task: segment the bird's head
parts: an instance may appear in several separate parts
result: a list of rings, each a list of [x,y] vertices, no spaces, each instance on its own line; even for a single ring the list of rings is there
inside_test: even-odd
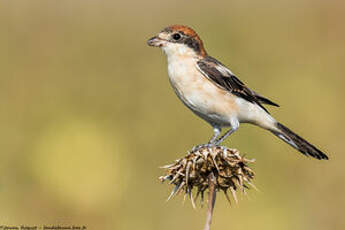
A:
[[[189,27],[181,25],[175,25],[164,28],[160,33],[148,40],[147,43],[149,46],[160,47],[165,53],[168,57],[172,55],[191,56],[197,56],[204,57],[207,55],[205,50],[203,46],[203,43],[195,31]]]

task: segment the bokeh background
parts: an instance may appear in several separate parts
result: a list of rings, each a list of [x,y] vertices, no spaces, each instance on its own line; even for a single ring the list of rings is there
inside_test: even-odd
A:
[[[250,125],[244,125],[225,143],[258,160],[254,167],[257,174],[255,183],[261,192],[252,191],[235,206],[230,207],[222,195],[217,198],[213,229],[345,229],[344,143],[345,81],[345,2],[316,0],[210,1],[114,1],[70,0],[20,1],[1,1],[0,11],[0,225],[85,225],[89,229],[146,229],[203,229],[206,209],[194,210],[188,202],[183,206],[181,197],[165,203],[170,187],[157,181],[162,172],[159,167],[181,156],[194,145],[207,141],[213,132],[208,124],[195,116],[179,102],[168,82],[166,61],[161,51],[147,46],[145,41],[169,24],[186,24],[196,29],[204,41],[208,52],[228,66],[249,86],[280,104],[281,108],[270,108],[271,114],[329,154],[330,161],[318,161],[304,157],[269,133]]]

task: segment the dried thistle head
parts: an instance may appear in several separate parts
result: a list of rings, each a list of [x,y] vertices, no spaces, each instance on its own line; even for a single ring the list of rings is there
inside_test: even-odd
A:
[[[248,164],[254,162],[254,160],[249,160],[240,155],[238,150],[225,148],[225,147],[216,146],[214,147],[203,147],[188,153],[185,157],[177,160],[172,164],[161,167],[166,169],[166,175],[159,178],[162,182],[169,180],[169,184],[175,185],[168,199],[169,200],[178,193],[184,191],[185,195],[190,197],[193,207],[195,207],[195,201],[200,195],[201,199],[201,204],[203,204],[204,193],[209,187],[209,176],[212,172],[214,176],[213,184],[214,183],[216,191],[222,190],[230,203],[230,199],[226,191],[230,190],[231,194],[237,204],[236,190],[237,192],[239,190],[245,194],[245,189],[249,189],[249,186],[256,188],[251,182],[254,177],[254,171],[248,167]],[[192,191],[194,187],[197,190],[195,200],[193,197]]]

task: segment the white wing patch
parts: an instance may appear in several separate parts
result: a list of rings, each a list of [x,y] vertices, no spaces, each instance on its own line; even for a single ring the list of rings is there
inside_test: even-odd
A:
[[[226,76],[230,76],[234,75],[229,69],[222,65],[216,65],[215,68],[222,74]]]

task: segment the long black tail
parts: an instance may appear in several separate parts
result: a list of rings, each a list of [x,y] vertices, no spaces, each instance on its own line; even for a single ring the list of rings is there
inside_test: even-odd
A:
[[[277,127],[280,131],[271,131],[272,133],[293,147],[299,151],[303,154],[307,156],[311,156],[320,160],[324,159],[328,161],[328,156],[322,152],[314,146],[301,137],[299,136],[283,125],[279,123],[277,123]]]

